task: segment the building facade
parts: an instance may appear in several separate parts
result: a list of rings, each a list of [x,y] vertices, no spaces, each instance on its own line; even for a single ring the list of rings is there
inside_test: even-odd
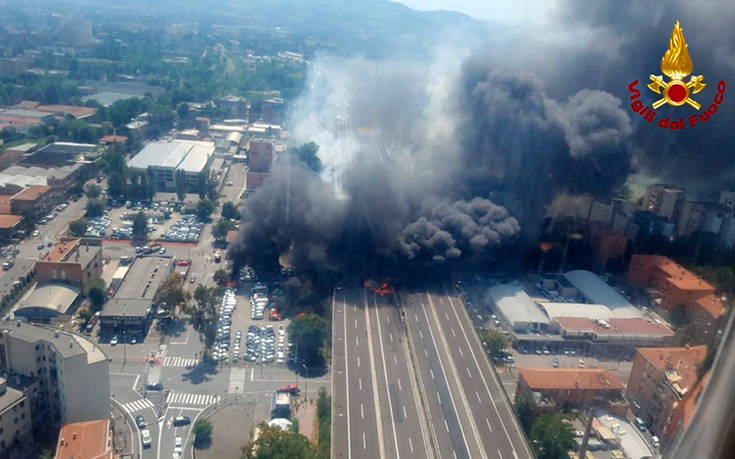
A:
[[[653,432],[662,438],[667,438],[666,432],[671,428],[671,421],[673,413],[689,391],[693,389],[699,380],[698,369],[705,359],[707,352],[707,345],[688,347],[639,348],[635,355],[626,392],[626,396],[634,413],[645,421]]]
[[[56,242],[49,253],[36,263],[37,280],[39,284],[50,282],[61,282],[79,286],[84,289],[91,280],[101,276],[103,267],[101,246],[82,242],[80,238],[63,238]]]
[[[4,378],[0,378],[0,457],[11,457],[10,452],[12,448],[22,442],[28,441],[33,435],[32,421],[30,408],[31,404],[24,392],[7,386],[7,382]]]
[[[60,425],[66,423],[110,418],[109,362],[104,352],[84,337],[49,327],[8,320],[0,322],[0,370],[5,371],[11,379],[14,374],[39,379],[40,395],[47,413],[42,420],[47,425]]]
[[[546,399],[553,402],[558,409],[577,407],[599,406],[602,401],[613,401],[622,399],[623,385],[611,370],[603,369],[551,368],[519,368],[516,392],[516,399],[522,395],[540,394],[542,400]]]

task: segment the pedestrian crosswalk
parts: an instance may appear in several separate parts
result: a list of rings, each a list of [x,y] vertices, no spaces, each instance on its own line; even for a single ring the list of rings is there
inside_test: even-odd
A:
[[[148,408],[152,408],[154,405],[150,400],[146,399],[141,399],[133,401],[122,404],[122,408],[127,412],[131,414]]]
[[[196,365],[198,361],[194,358],[174,357],[166,357],[163,362],[163,366],[174,367],[192,367]]]
[[[244,393],[244,389],[246,376],[246,368],[233,368],[230,373],[230,376],[228,388],[228,393]]]
[[[205,406],[219,402],[222,396],[206,394],[182,393],[170,392],[167,397],[166,402],[169,405],[174,405]]]
[[[148,371],[147,380],[149,384],[152,383],[160,382],[161,372],[161,367],[155,366],[151,367],[149,367]]]

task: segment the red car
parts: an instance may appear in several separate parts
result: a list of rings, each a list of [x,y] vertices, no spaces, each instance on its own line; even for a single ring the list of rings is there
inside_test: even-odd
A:
[[[186,260],[179,260],[177,263],[178,266],[188,266],[189,264],[190,263]]]
[[[288,384],[290,385],[285,385],[280,387],[279,391],[282,392],[287,392],[294,396],[299,394],[300,390],[300,386],[296,384]]]

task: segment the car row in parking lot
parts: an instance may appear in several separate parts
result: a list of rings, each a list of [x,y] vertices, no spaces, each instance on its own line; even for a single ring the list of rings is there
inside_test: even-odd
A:
[[[101,216],[95,217],[88,220],[88,225],[86,229],[85,236],[88,237],[95,237],[97,238],[105,236],[105,232],[107,228],[111,222],[110,218],[106,214]]]
[[[256,362],[259,360],[264,363],[273,363],[284,364],[293,344],[286,339],[284,326],[279,324],[277,334],[273,325],[268,325],[260,328],[252,324],[248,329],[246,340],[246,349],[242,359],[249,362]]]
[[[163,239],[168,241],[191,242],[195,242],[199,240],[204,223],[198,220],[196,216],[188,215],[182,217],[163,234]]]
[[[214,360],[223,361],[228,359],[231,335],[232,315],[236,305],[236,300],[234,290],[227,288],[224,293],[218,315],[217,331],[215,339],[215,343],[212,352],[212,356]]]

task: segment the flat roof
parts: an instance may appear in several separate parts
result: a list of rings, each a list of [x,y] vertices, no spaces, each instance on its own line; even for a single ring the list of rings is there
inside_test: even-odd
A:
[[[128,272],[114,297],[118,299],[143,299],[152,301],[160,285],[169,273],[172,261],[170,257],[148,256],[143,257],[137,257],[132,264]]]
[[[568,281],[592,303],[601,304],[610,308],[612,315],[616,317],[633,317],[640,316],[640,312],[628,301],[614,289],[595,274],[589,271],[583,270],[574,270],[563,275]]]
[[[533,301],[523,289],[522,287],[506,284],[498,284],[489,288],[488,292],[491,297],[504,316],[512,325],[517,322],[544,323],[548,325],[550,320]]]
[[[11,229],[17,225],[21,220],[22,216],[7,214],[0,214],[0,229]]]
[[[27,298],[23,300],[20,306],[15,310],[14,314],[19,316],[32,315],[34,310],[38,311],[45,310],[52,315],[66,314],[68,310],[80,294],[80,288],[68,284],[54,283],[39,284],[32,293]]]
[[[518,372],[521,378],[525,380],[531,390],[555,390],[566,389],[573,390],[577,389],[584,390],[622,390],[624,386],[613,372],[607,369],[550,368],[518,368]]]
[[[568,332],[585,333],[594,333],[601,338],[613,339],[617,337],[624,338],[639,337],[643,338],[648,337],[660,337],[673,336],[674,332],[666,326],[643,318],[612,318],[606,321],[608,327],[592,319],[583,317],[557,317],[556,320],[562,329]]]
[[[103,351],[88,340],[82,336],[59,329],[43,325],[26,323],[19,321],[7,319],[0,322],[0,331],[7,331],[11,337],[33,344],[42,341],[50,343],[55,346],[56,352],[65,357],[71,357],[83,354],[87,354],[87,363],[91,364],[108,359]]]
[[[73,459],[77,458],[96,459],[104,459],[116,457],[113,451],[110,430],[110,419],[97,420],[66,424],[61,429],[59,433],[59,441],[57,442],[56,459]]]
[[[149,142],[138,154],[128,161],[128,166],[132,168],[143,169],[150,167],[158,167],[176,169],[180,169],[189,172],[199,172],[204,169],[210,157],[214,152],[214,142],[196,141],[190,141],[179,139],[176,139],[164,142]]]
[[[81,244],[80,238],[63,241],[57,241],[53,246],[51,250],[40,262],[53,262],[78,263],[84,268],[90,263],[101,250],[102,247],[88,244]]]
[[[61,180],[73,173],[85,165],[78,163],[52,167],[29,166],[21,165],[14,165],[2,171],[0,177],[10,176],[27,176],[33,178],[37,177],[46,179],[53,178]],[[41,183],[30,183],[28,184],[47,185],[47,181],[45,180]],[[4,179],[0,178],[0,183],[2,183]]]
[[[152,305],[152,301],[148,299],[122,298],[114,298],[107,301],[100,316],[103,317],[143,317],[147,316]]]
[[[598,304],[575,303],[539,302],[539,305],[545,310],[549,317],[556,319],[558,317],[565,317],[584,318],[596,320],[603,320],[608,321],[611,317],[611,312],[609,308],[604,305]]]
[[[4,378],[0,378],[6,383],[6,392],[0,396],[0,413],[2,413],[7,409],[17,403],[25,397],[24,393],[21,391],[8,386]]]

